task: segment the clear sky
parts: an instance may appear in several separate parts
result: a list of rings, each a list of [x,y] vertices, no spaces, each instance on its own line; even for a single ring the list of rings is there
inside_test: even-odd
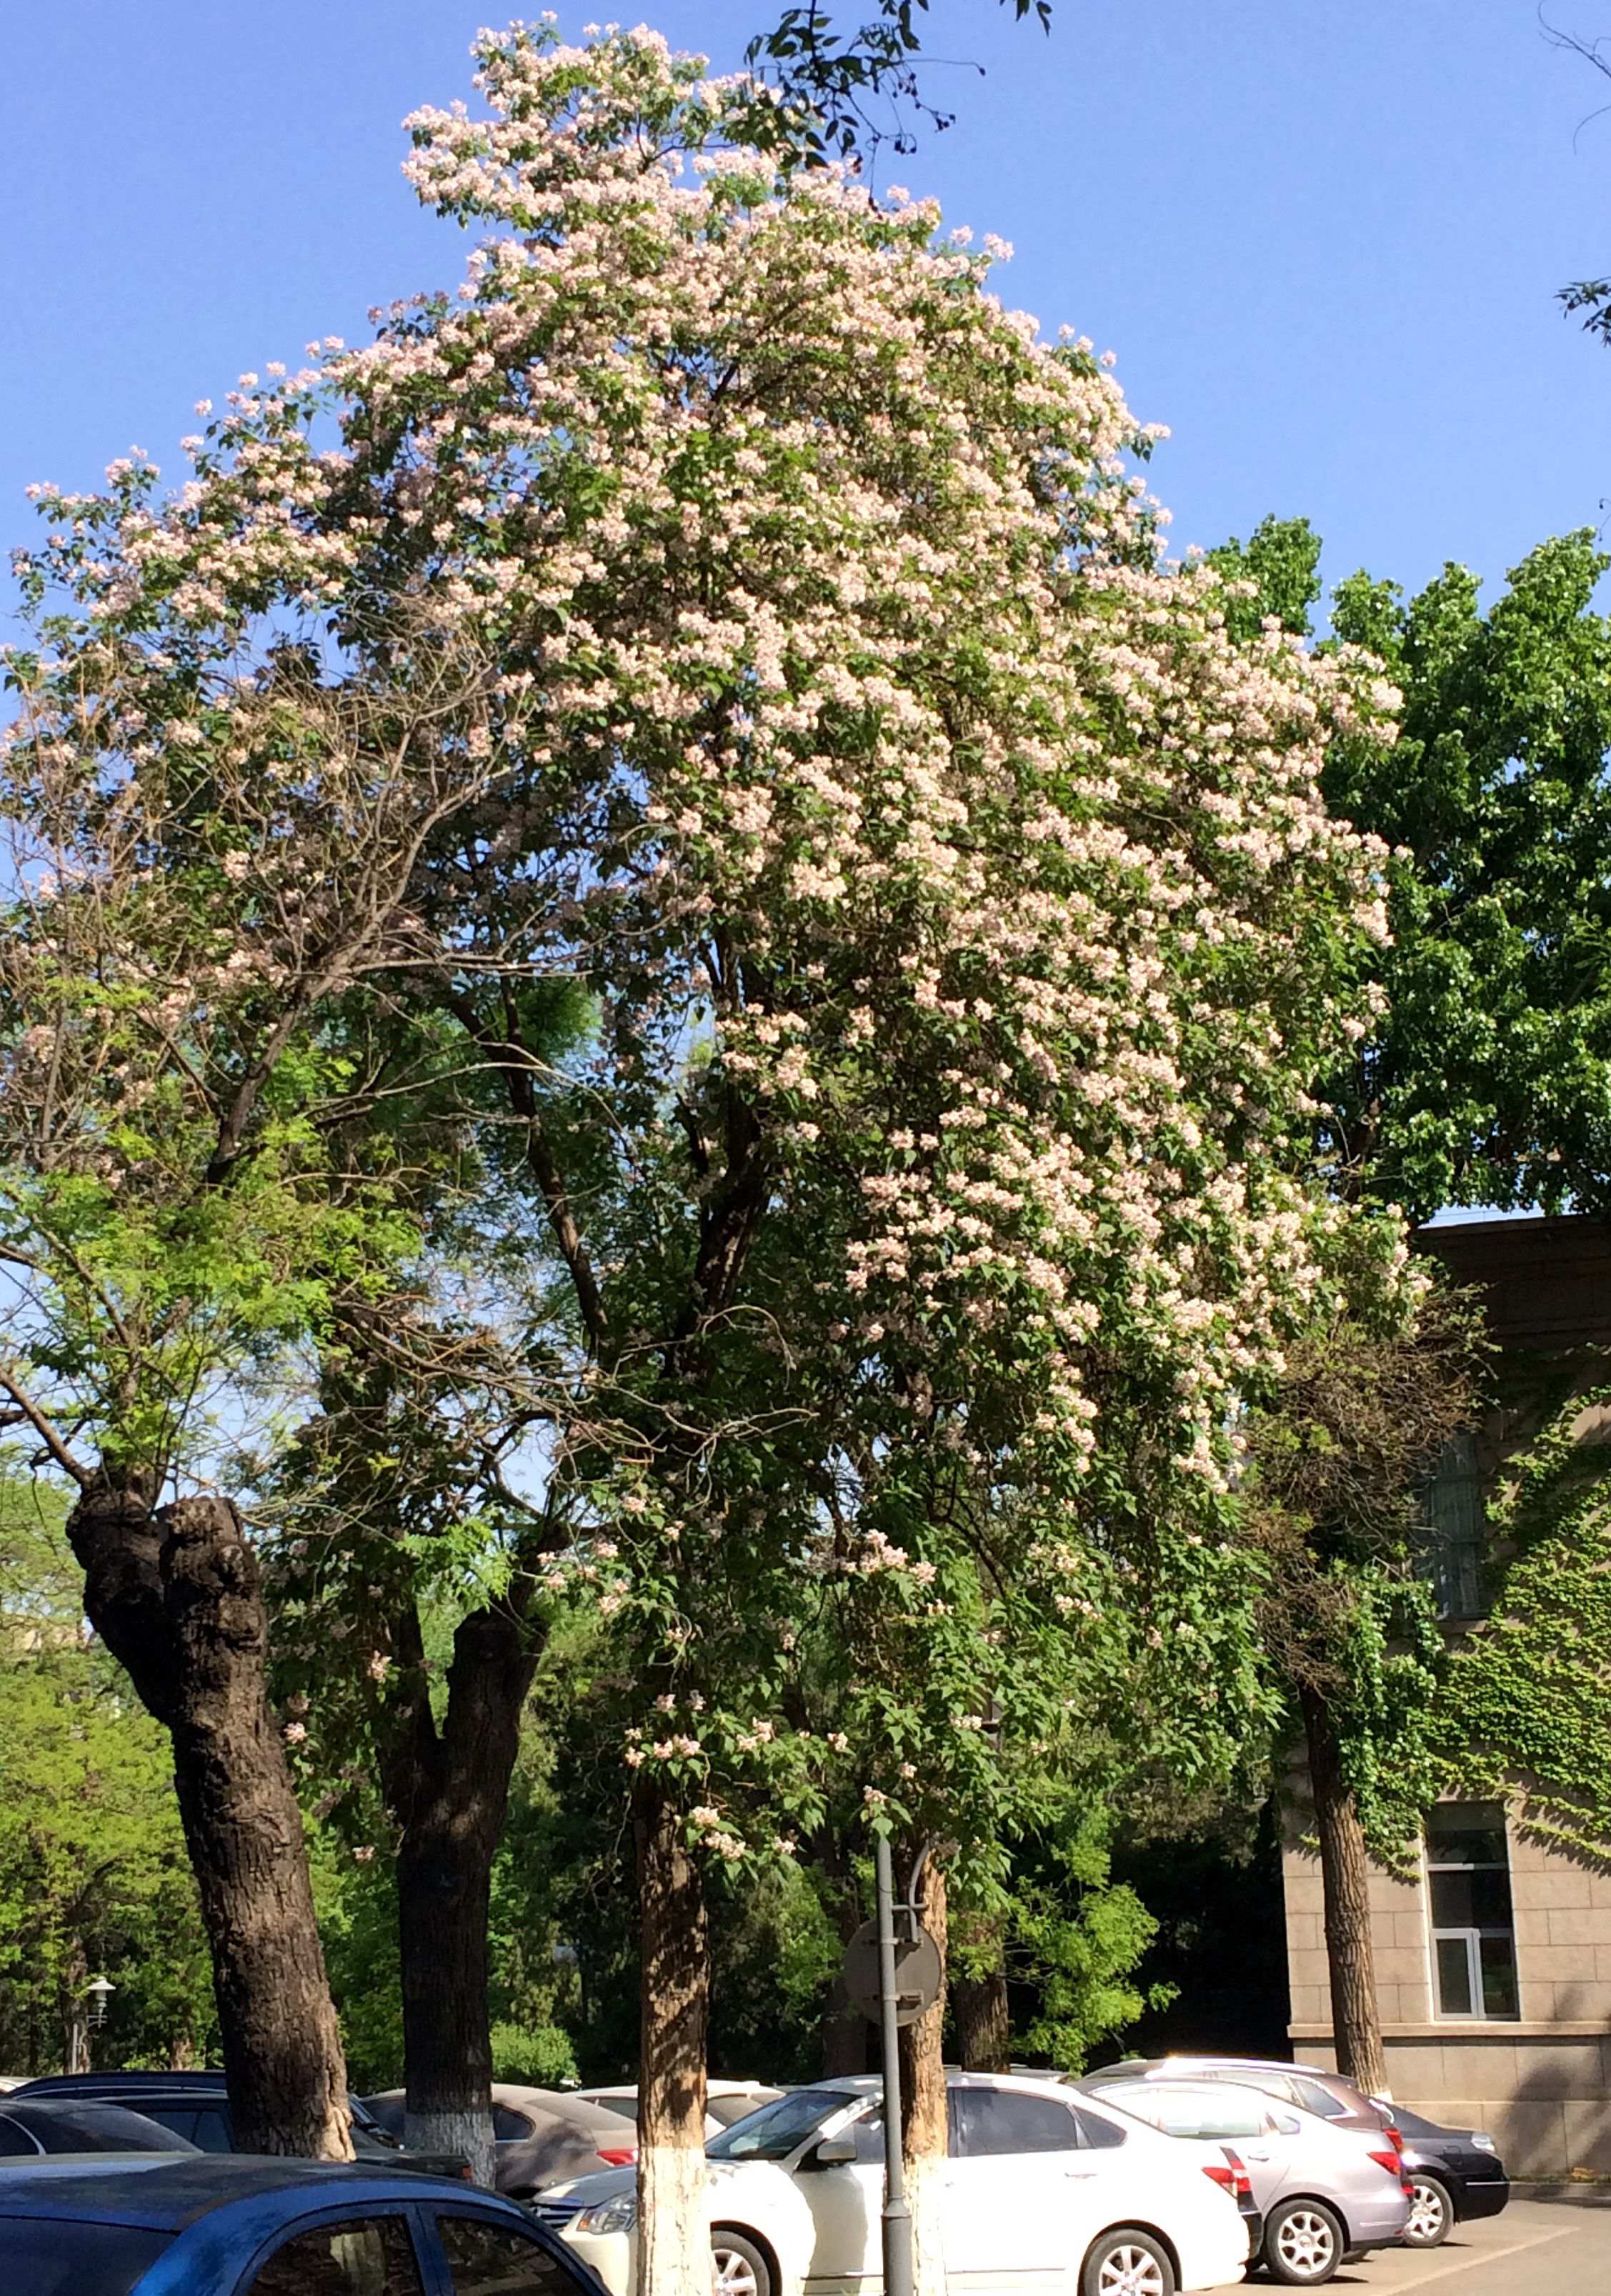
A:
[[[1582,125],[1611,87],[1544,41],[1533,0],[1057,0],[1050,38],[981,0],[936,0],[933,50],[987,66],[933,72],[958,123],[883,170],[1018,250],[999,284],[1009,300],[1112,347],[1137,414],[1172,426],[1154,472],[1180,545],[1245,531],[1265,511],[1308,513],[1327,538],[1329,578],[1361,563],[1415,584],[1452,555],[1492,579],[1544,534],[1604,520],[1611,487],[1611,357],[1559,316],[1551,291],[1611,263],[1611,118]],[[418,212],[398,173],[407,109],[469,94],[467,46],[487,0],[284,0],[246,8],[188,0],[10,0],[0,94],[0,306],[6,316],[0,377],[0,541],[24,539],[32,523],[20,490],[34,477],[83,487],[133,443],[177,472],[193,402],[320,335],[363,336],[368,305],[459,277],[461,235]],[[665,0],[652,19],[674,40],[733,63],[768,0]],[[1611,4],[1549,0],[1548,13],[1577,31],[1611,30]]]

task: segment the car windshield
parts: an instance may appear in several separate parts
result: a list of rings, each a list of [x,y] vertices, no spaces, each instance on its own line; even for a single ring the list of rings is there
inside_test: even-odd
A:
[[[828,2118],[856,2101],[852,2095],[833,2088],[810,2088],[790,2093],[740,2120],[707,2144],[706,2156],[713,2160],[782,2160],[807,2140]]]
[[[401,2140],[406,2109],[403,2098],[378,2098],[355,2101],[355,2120],[361,2112],[363,2119],[359,2125],[365,2127],[368,2133],[390,2138],[394,2144]]]
[[[113,2225],[26,2218],[0,2218],[0,2285],[8,2296],[125,2296],[168,2245],[170,2235]]]

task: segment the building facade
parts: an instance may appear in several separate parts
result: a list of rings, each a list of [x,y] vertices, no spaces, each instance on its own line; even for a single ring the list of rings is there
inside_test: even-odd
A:
[[[1395,2099],[1438,2120],[1492,2129],[1512,2170],[1542,2176],[1611,2171],[1611,1873],[1529,1833],[1502,1803],[1447,1801],[1428,1813],[1414,1879],[1375,1872],[1369,1880],[1375,1961],[1390,2086]],[[1478,1289],[1500,1356],[1503,1403],[1483,1429],[1451,1446],[1427,1490],[1427,1566],[1450,1632],[1470,1631],[1484,1613],[1484,1497],[1505,1458],[1534,1433],[1548,1400],[1604,1379],[1611,1350],[1611,1222],[1566,1218],[1459,1223],[1424,1231],[1420,1240],[1459,1281]],[[1284,1866],[1294,2056],[1316,2063],[1335,2064],[1319,1865],[1306,1837],[1301,1777],[1288,1814]],[[1586,1408],[1574,1431],[1582,1443],[1611,1442],[1606,1413]]]

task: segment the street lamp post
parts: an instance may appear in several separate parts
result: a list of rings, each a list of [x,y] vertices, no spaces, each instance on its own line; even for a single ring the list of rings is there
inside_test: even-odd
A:
[[[881,2227],[885,2296],[913,2296],[912,2216],[905,2191],[901,2117],[894,1896],[891,1845],[883,1833],[874,1841],[883,2073],[885,2189]]]

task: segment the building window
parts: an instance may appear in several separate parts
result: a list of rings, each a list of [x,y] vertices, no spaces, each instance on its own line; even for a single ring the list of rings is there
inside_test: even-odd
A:
[[[1434,1997],[1438,2015],[1447,2018],[1503,2020],[1519,2016],[1519,2001],[1504,1812],[1498,1805],[1443,1804],[1428,1814],[1426,1854]]]
[[[1484,1611],[1481,1578],[1484,1542],[1484,1503],[1474,1432],[1461,1430],[1448,1441],[1422,1491],[1425,1524],[1424,1565],[1434,1589],[1439,1615],[1444,1619],[1478,1617]]]

